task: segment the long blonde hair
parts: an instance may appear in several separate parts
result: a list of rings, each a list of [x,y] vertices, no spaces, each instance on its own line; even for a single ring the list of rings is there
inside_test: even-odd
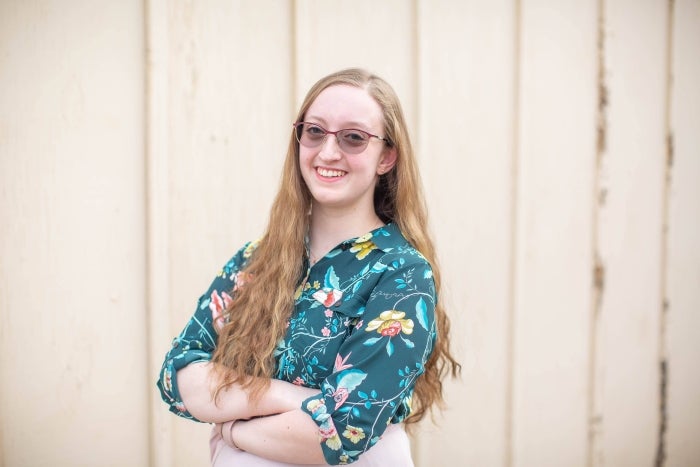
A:
[[[302,177],[299,164],[299,146],[291,133],[279,190],[272,206],[266,231],[245,268],[246,277],[251,278],[244,287],[239,288],[228,310],[229,321],[220,332],[213,359],[220,371],[221,381],[215,395],[230,384],[239,383],[251,390],[251,396],[254,400],[269,386],[269,378],[275,374],[274,348],[285,333],[287,321],[294,308],[294,293],[302,274],[305,253],[304,240],[309,224],[308,214],[313,199]],[[383,111],[384,134],[397,153],[397,160],[393,169],[380,177],[375,192],[374,202],[377,215],[385,222],[394,222],[409,242],[425,257],[432,267],[436,290],[440,294],[441,277],[433,244],[427,230],[427,213],[417,166],[400,103],[391,86],[382,79],[362,69],[347,69],[325,76],[311,88],[300,107],[296,122],[302,121],[309,107],[323,90],[331,86],[343,84],[365,89],[378,103]],[[446,373],[458,374],[460,366],[449,351],[449,320],[439,300],[435,309],[438,336],[433,353],[425,366],[425,372],[416,382],[412,401],[413,410],[406,423],[418,422],[434,404],[443,404],[442,380]]]

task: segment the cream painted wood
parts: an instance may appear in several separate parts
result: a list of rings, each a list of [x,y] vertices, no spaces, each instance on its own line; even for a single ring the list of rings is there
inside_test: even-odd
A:
[[[588,410],[587,401],[588,338],[592,275],[591,225],[593,173],[595,148],[596,58],[596,2],[568,1],[564,2],[526,1],[521,4],[517,174],[516,187],[515,268],[513,398],[513,443],[512,464],[518,466],[580,466],[586,463]]]
[[[0,255],[0,432],[2,439],[1,464],[9,466],[98,465],[108,466],[147,465],[148,451],[147,343],[145,313],[143,171],[144,126],[143,105],[143,9],[138,1],[36,2],[0,2]]]
[[[208,464],[208,426],[180,419],[167,412],[154,386],[163,355],[194,309],[196,300],[236,247],[261,234],[277,183],[295,109],[309,86],[322,74],[355,64],[374,70],[394,84],[404,105],[419,156],[446,284],[444,298],[452,315],[455,348],[464,366],[463,380],[446,383],[448,408],[436,428],[424,423],[414,441],[417,466],[451,465],[650,465],[661,451],[669,467],[699,464],[700,376],[696,333],[700,306],[700,181],[699,2],[692,0],[625,2],[620,0],[489,2],[439,0],[343,1],[64,1],[0,2],[0,466],[149,465],[160,467]],[[596,150],[597,68],[597,22],[600,4],[604,21],[604,81],[610,94],[603,121],[607,145]],[[672,165],[666,169],[666,128],[670,128]],[[667,380],[660,373],[660,359],[667,359]],[[603,268],[593,275],[596,256]]]
[[[169,253],[169,163],[168,140],[168,57],[169,53],[168,30],[168,0],[147,0],[146,5],[145,27],[146,31],[146,128],[147,134],[146,149],[147,265],[146,269],[147,289],[149,357],[149,384],[153,382],[160,371],[167,342],[171,339],[171,309],[169,281],[170,262]],[[175,465],[174,457],[175,453],[173,438],[173,415],[166,411],[159,392],[151,385],[148,392],[150,397],[149,452],[149,465],[155,467],[167,467]]]
[[[311,85],[324,75],[340,69],[359,66],[375,72],[390,82],[399,96],[410,127],[415,129],[416,117],[416,43],[414,2],[402,0],[386,0],[379,2],[368,0],[340,0],[332,2],[321,0],[300,0],[295,2],[295,32],[296,108],[300,104]]]
[[[446,409],[434,425],[425,422],[416,440],[419,446],[416,464],[426,466],[471,465],[504,465],[508,455],[509,335],[512,211],[512,169],[514,145],[515,35],[515,9],[512,2],[460,2],[431,0],[418,2],[419,123],[418,150],[423,158],[422,171],[446,289],[441,296],[452,318],[453,346],[464,368],[461,380],[447,382]]]
[[[666,3],[659,1],[634,2],[607,0],[603,9],[605,77],[607,92],[607,109],[606,146],[601,158],[598,224],[598,250],[604,270],[604,285],[598,317],[600,327],[597,335],[594,384],[594,403],[597,425],[593,456],[594,465],[634,466],[648,464],[655,456],[659,427],[659,344],[662,298],[660,294],[665,157],[666,53]],[[630,8],[634,8],[635,14],[629,15]]]
[[[291,108],[291,13],[288,2],[218,2],[214,4],[192,1],[168,3],[168,155],[169,185],[168,189],[169,263],[170,338],[161,344],[164,354],[173,336],[180,332],[193,312],[198,297],[206,291],[211,281],[225,263],[246,241],[258,238],[266,225],[269,206],[276,191],[293,119]],[[208,461],[208,438],[211,427],[172,416],[175,465],[205,465]]]
[[[666,274],[668,307],[665,332],[668,363],[667,398],[668,403],[666,445],[666,465],[673,466],[697,465],[700,459],[700,448],[696,434],[700,432],[700,345],[697,332],[700,327],[700,210],[700,90],[700,62],[697,57],[700,46],[700,2],[692,0],[677,0],[674,5],[672,44],[672,73],[670,126],[673,140],[668,213],[668,257]]]

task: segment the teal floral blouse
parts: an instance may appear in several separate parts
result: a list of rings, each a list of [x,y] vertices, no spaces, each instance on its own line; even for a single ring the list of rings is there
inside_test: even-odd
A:
[[[341,243],[315,264],[307,268],[295,294],[296,306],[288,322],[287,334],[279,342],[274,354],[277,364],[276,378],[296,384],[319,389],[319,394],[304,401],[301,407],[319,426],[320,442],[328,464],[350,464],[376,443],[389,424],[402,422],[410,413],[413,389],[433,349],[436,333],[434,314],[436,294],[430,266],[424,257],[410,245],[394,224],[388,224],[362,236]],[[177,415],[195,420],[182,402],[177,385],[176,371],[190,363],[210,360],[216,345],[216,329],[224,324],[224,310],[245,279],[244,267],[257,243],[248,243],[228,262],[199,301],[194,314],[167,354],[157,384],[164,400]]]

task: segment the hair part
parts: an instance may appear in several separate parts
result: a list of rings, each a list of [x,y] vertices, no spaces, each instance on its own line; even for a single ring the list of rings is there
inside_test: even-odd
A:
[[[245,286],[238,289],[227,311],[229,321],[219,333],[217,346],[212,359],[217,365],[221,382],[215,392],[215,399],[222,389],[236,382],[249,390],[254,401],[266,390],[275,371],[274,351],[278,342],[285,335],[287,322],[294,308],[294,293],[302,276],[305,252],[304,238],[308,230],[312,196],[302,177],[299,162],[299,145],[291,133],[279,189],[273,203],[265,233],[245,268],[246,275],[251,278]],[[382,108],[386,144],[397,151],[397,162],[390,171],[380,176],[374,194],[374,209],[384,223],[394,222],[408,241],[423,255],[432,267],[436,291],[440,297],[441,279],[435,249],[427,228],[428,218],[418,169],[400,102],[392,87],[384,80],[362,69],[351,68],[328,75],[312,86],[302,103],[295,121],[300,122],[319,94],[330,86],[347,85],[364,89]],[[435,309],[437,335],[434,350],[414,388],[411,417],[405,423],[418,423],[434,405],[443,406],[442,380],[447,373],[456,377],[461,368],[450,352],[450,321],[439,299]]]

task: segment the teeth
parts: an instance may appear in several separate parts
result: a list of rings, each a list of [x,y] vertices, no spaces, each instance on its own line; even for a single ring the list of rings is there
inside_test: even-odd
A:
[[[326,169],[322,168],[318,168],[317,170],[319,174],[325,177],[338,177],[342,176],[346,173],[345,172],[337,170]]]

